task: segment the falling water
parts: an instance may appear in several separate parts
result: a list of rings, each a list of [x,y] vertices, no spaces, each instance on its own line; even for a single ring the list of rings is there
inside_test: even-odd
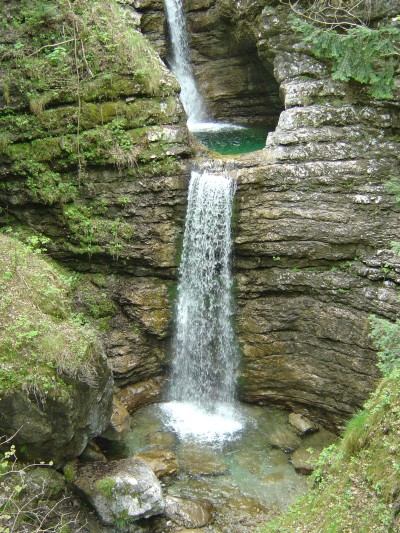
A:
[[[204,122],[205,118],[205,114],[203,101],[195,81],[190,61],[190,52],[186,27],[186,21],[182,4],[182,0],[165,0],[165,4],[172,48],[172,52],[171,69],[181,85],[181,101],[188,116],[189,122],[194,123]]]
[[[231,231],[232,208],[235,185],[233,180],[227,173],[205,170],[201,172],[192,172],[189,189],[188,204],[179,280],[173,367],[171,382],[171,395],[173,402],[169,405],[180,431],[191,433],[228,433],[237,430],[240,426],[232,417],[232,408],[234,396],[235,374],[238,363],[238,356],[232,322],[233,311],[232,296],[232,278],[230,266],[232,248]]]

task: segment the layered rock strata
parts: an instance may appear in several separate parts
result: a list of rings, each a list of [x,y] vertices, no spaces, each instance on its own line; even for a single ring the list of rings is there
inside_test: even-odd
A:
[[[332,81],[328,66],[315,59],[307,48],[300,44],[287,24],[288,8],[270,3],[251,20],[260,58],[267,63],[273,60],[275,73],[285,105],[275,132],[269,134],[265,150],[240,157],[238,174],[236,254],[238,317],[238,332],[243,354],[241,377],[241,397],[249,401],[281,403],[324,415],[333,425],[337,425],[362,405],[378,374],[375,364],[375,354],[370,338],[369,314],[376,314],[394,320],[398,315],[399,258],[391,249],[391,243],[400,236],[399,209],[384,184],[390,176],[399,176],[399,117],[396,102],[372,102],[362,86]],[[236,16],[245,18],[245,4],[241,6]]]
[[[273,129],[276,124],[282,105],[279,95],[277,82],[274,77],[272,63],[262,63],[257,54],[255,42],[242,33],[237,31],[236,22],[231,20],[231,7],[217,0],[197,0],[193,2],[186,2],[187,27],[191,53],[191,59],[196,79],[206,105],[208,115],[213,119],[231,122],[264,124]],[[152,42],[163,59],[168,64],[170,57],[169,36],[164,14],[163,2],[138,0],[135,5],[141,14],[141,30]]]
[[[0,103],[1,225],[13,227],[15,232],[38,231],[50,240],[45,246],[52,256],[80,274],[77,278],[75,308],[97,324],[117,385],[152,382],[151,398],[161,383],[156,379],[164,372],[166,348],[170,331],[170,319],[185,206],[188,173],[186,160],[192,153],[176,81],[135,26],[139,17],[130,2],[90,2],[82,8],[54,0],[41,12],[41,5],[8,3],[5,15],[10,24],[2,31],[1,41],[10,53],[2,55]],[[47,22],[46,28],[34,43],[31,38],[38,12]],[[140,404],[149,401],[142,390]],[[55,52],[54,40],[61,43]]]

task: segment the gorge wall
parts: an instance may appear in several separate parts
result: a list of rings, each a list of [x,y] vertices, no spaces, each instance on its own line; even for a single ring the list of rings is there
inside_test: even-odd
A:
[[[45,245],[51,256],[78,273],[74,291],[75,310],[94,323],[101,337],[117,387],[130,386],[119,392],[129,411],[158,394],[165,368],[180,242],[182,232],[188,177],[186,161],[192,152],[176,82],[143,36],[135,29],[138,16],[133,7],[106,2],[89,2],[83,9],[56,0],[44,8],[40,2],[8,2],[4,14],[9,24],[1,35],[2,59],[0,102],[1,226],[12,228],[12,233],[25,240],[34,231],[51,240]],[[67,43],[52,54],[54,41]],[[37,38],[33,39],[44,20],[47,26]],[[74,59],[74,41],[79,48]]]
[[[242,366],[239,377],[241,398],[266,404],[276,402],[314,414],[322,413],[331,424],[336,425],[362,405],[378,374],[375,364],[375,355],[369,335],[369,314],[376,314],[394,320],[398,315],[399,259],[389,244],[400,236],[399,209],[384,184],[392,176],[399,176],[399,127],[398,98],[388,102],[372,101],[365,88],[358,84],[345,84],[331,79],[329,65],[315,59],[288,24],[289,8],[277,2],[262,3],[221,1],[214,7],[237,41],[253,43],[267,72],[273,71],[285,109],[280,115],[275,132],[269,134],[265,150],[241,156],[237,161],[237,205],[235,263],[237,278],[237,329],[242,351]],[[382,17],[382,6],[377,3],[371,19]],[[386,6],[386,15],[394,15],[399,6],[392,4],[392,11]]]
[[[369,313],[394,319],[398,316],[399,259],[389,246],[399,235],[398,207],[384,185],[391,176],[399,176],[399,124],[398,101],[372,101],[365,87],[355,83],[346,84],[332,79],[329,65],[316,59],[288,23],[289,7],[279,2],[218,1],[198,0],[186,4],[194,70],[212,116],[224,120],[273,123],[279,119],[275,132],[269,134],[265,150],[239,157],[236,162],[238,179],[235,260],[238,311],[237,326],[242,352],[242,366],[240,370],[240,398],[251,402],[280,403],[315,414],[322,411],[331,424],[336,425],[362,405],[378,374],[375,364],[375,354],[369,336]],[[158,20],[155,43],[162,55],[169,57],[158,10],[162,7],[153,2],[143,13],[143,30],[147,31],[148,20]],[[375,2],[370,15],[373,26],[398,13],[399,2]]]

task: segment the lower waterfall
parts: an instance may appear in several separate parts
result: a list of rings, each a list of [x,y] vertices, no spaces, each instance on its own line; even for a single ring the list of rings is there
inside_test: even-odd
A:
[[[231,260],[232,250],[231,225],[233,199],[235,188],[234,179],[225,171],[206,168],[200,171],[192,171],[188,197],[188,203],[179,280],[170,395],[172,401],[164,407],[169,413],[177,430],[212,438],[218,434],[232,433],[242,426],[234,417],[233,408],[236,369],[238,365],[238,354],[232,321],[233,317]]]

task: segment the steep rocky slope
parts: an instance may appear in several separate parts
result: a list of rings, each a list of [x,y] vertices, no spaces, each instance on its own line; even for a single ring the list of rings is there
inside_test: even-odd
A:
[[[1,31],[1,88],[0,95],[1,225],[6,226],[26,226],[47,236],[50,240],[47,247],[52,256],[90,277],[91,285],[82,285],[82,296],[77,298],[76,304],[102,323],[105,347],[117,385],[140,383],[140,402],[157,391],[165,359],[165,347],[169,335],[170,309],[184,209],[187,174],[185,160],[191,152],[176,82],[136,27],[138,16],[132,6],[106,2],[68,3],[55,0],[45,5],[41,2],[9,2],[4,8],[4,25]]]

